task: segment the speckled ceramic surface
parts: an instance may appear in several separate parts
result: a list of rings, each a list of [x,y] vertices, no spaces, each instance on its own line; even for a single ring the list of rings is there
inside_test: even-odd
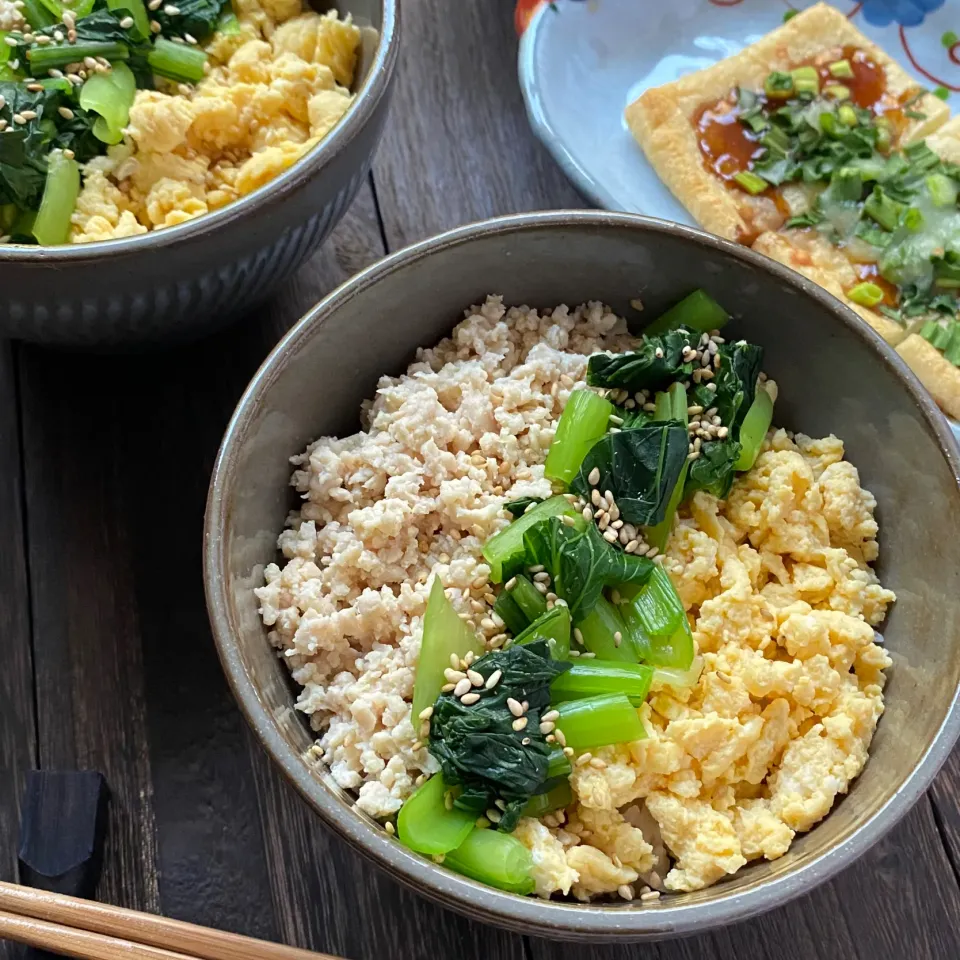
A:
[[[255,375],[229,424],[212,476],[205,525],[205,587],[215,640],[231,687],[264,748],[325,822],[363,855],[417,891],[470,916],[528,934],[594,941],[654,939],[698,932],[781,906],[851,863],[903,816],[927,787],[960,733],[960,541],[944,519],[960,513],[960,452],[932,401],[893,350],[835,298],[799,274],[752,251],[691,228],[640,217],[594,211],[560,212],[514,216],[464,227],[399,252],[362,272],[323,300],[290,330]],[[508,302],[541,305],[599,299],[631,318],[630,299],[640,296],[652,316],[690,290],[691,282],[701,283],[722,302],[733,306],[737,333],[765,346],[764,367],[780,385],[776,423],[820,437],[835,431],[878,503],[880,555],[876,573],[899,597],[883,629],[894,664],[886,691],[886,706],[864,771],[826,819],[775,862],[758,861],[715,887],[646,904],[559,902],[516,896],[476,883],[411,852],[377,826],[307,753],[315,736],[297,710],[288,671],[269,644],[253,590],[277,556],[276,538],[295,499],[289,485],[290,457],[317,436],[356,432],[361,401],[373,395],[379,376],[400,374],[420,347],[435,344],[462,316],[462,308],[496,289]],[[768,319],[771,304],[777,304],[777,337],[770,338]]]
[[[637,0],[519,0],[516,11],[517,29],[522,31],[519,62],[520,83],[533,129],[580,191],[595,204],[606,209],[640,213],[694,226],[690,214],[661,182],[627,128],[622,116],[625,106],[645,90],[707,66],[737,52],[783,22],[786,13],[812,5],[808,0],[674,0],[665,3]],[[870,0],[837,4],[867,36],[891,54],[920,81],[944,97],[956,114],[960,109],[960,3],[943,0]],[[960,424],[952,427],[960,438]]]

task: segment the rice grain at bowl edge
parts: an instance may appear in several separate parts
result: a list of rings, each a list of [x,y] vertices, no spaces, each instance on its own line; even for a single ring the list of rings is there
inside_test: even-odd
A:
[[[890,662],[872,634],[893,595],[879,586],[867,563],[876,557],[874,505],[836,439],[793,441],[781,432],[773,436],[755,469],[738,482],[725,505],[698,493],[673,533],[664,561],[695,620],[695,636],[706,663],[700,684],[684,697],[662,689],[641,709],[649,739],[596,751],[598,763],[577,763],[572,780],[578,801],[555,829],[525,818],[515,834],[533,851],[538,893],[560,890],[584,899],[666,873],[660,835],[679,862],[665,878],[666,889],[696,889],[735,871],[750,858],[783,854],[795,833],[818,821],[861,768],[881,706],[882,669]],[[479,553],[485,540],[507,524],[501,505],[518,497],[551,495],[541,466],[569,392],[582,383],[588,353],[631,347],[625,323],[599,304],[539,313],[488,298],[438,347],[421,351],[406,377],[382,379],[376,400],[363,411],[370,433],[317,441],[298,459],[293,482],[306,501],[279,539],[287,564],[266,569],[267,585],[257,590],[264,619],[303,691],[298,702],[320,734],[317,748],[340,786],[358,791],[357,807],[380,819],[393,815],[420,779],[438,767],[418,741],[409,709],[430,572],[439,575],[455,608],[490,640],[488,568]]]

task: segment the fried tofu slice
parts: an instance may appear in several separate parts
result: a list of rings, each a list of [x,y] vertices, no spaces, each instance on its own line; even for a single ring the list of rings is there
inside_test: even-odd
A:
[[[725,98],[737,86],[759,91],[771,71],[786,71],[802,63],[840,57],[843,46],[856,46],[885,70],[887,92],[895,98],[917,94],[922,87],[891,58],[868,39],[836,8],[818,2],[736,55],[667,84],[646,91],[626,108],[625,116],[629,128],[660,177],[703,229],[740,243],[779,226],[783,217],[769,197],[753,197],[738,189],[731,189],[703,164],[695,123],[700,110]],[[949,107],[933,95],[924,94],[913,107],[926,118],[911,120],[899,140],[900,145],[925,137],[940,127],[949,116]]]

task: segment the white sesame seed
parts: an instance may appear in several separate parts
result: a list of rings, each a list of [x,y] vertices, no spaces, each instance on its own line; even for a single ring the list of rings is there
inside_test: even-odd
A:
[[[447,681],[455,684],[466,678],[465,672],[452,668],[446,668],[444,671],[444,676]]]
[[[576,521],[570,516],[565,514],[561,516],[562,522],[566,525],[572,527],[576,526]]]
[[[416,752],[423,748],[423,743],[419,740],[415,740],[412,745],[412,750]]]
[[[541,571],[534,574],[534,581],[549,584],[551,580],[550,574],[544,571]]]
[[[479,673],[471,669],[467,671],[467,678],[474,687],[482,687],[484,684],[484,677]]]
[[[587,523],[593,522],[594,516],[592,511],[589,506],[584,506],[582,511],[582,515]]]
[[[502,671],[498,668],[487,678],[484,687],[489,690],[496,686],[502,675]]]
[[[11,36],[5,36],[4,41],[8,46],[15,47],[19,44],[19,41],[15,38]]]
[[[579,645],[583,645],[584,641],[582,631],[578,627],[574,627],[573,631],[574,637]]]
[[[5,98],[1,95],[0,96],[0,109],[1,109],[6,106],[6,102]]]
[[[511,577],[506,583],[504,588],[507,592],[513,590],[517,583],[516,577]]]
[[[548,721],[542,721],[539,725],[539,729],[542,734],[547,734],[552,733],[555,729],[555,723]]]
[[[586,651],[581,653],[581,657],[587,659],[591,659],[597,657],[595,652]]]
[[[95,69],[98,65],[96,60],[91,56],[87,56],[83,58],[84,65],[89,69]]]
[[[69,120],[74,118],[74,112],[70,108],[62,106],[58,108],[58,114],[65,119]]]
[[[653,890],[648,892],[641,894],[640,899],[642,901],[651,901],[659,899],[661,895],[659,891]]]
[[[188,44],[193,45],[197,45],[199,41],[189,33],[185,33],[184,38]]]
[[[429,706],[420,712],[417,718],[424,721],[428,720],[432,717],[434,710],[433,706]]]
[[[544,713],[541,720],[549,722],[554,722],[558,719],[560,715],[558,710],[554,709]]]
[[[614,641],[615,647],[619,648],[621,644],[622,640],[622,633],[619,631],[614,631]]]
[[[62,43],[64,39],[64,35],[62,31],[58,30],[54,30],[54,40],[58,43]]]
[[[395,836],[395,828],[392,822],[388,821],[384,825],[384,829],[387,834],[391,836]]]
[[[180,9],[173,5],[168,4],[163,7],[163,12],[169,16],[176,16],[180,15]]]
[[[595,507],[601,507],[603,503],[603,499],[600,493],[597,489],[593,489],[591,493],[591,501]]]
[[[449,658],[450,662],[451,668],[455,670],[459,668],[460,662],[459,656],[455,653],[451,653]]]
[[[556,741],[560,743],[561,747],[567,747],[565,737],[561,729],[557,728],[553,734],[556,740]]]
[[[518,732],[526,728],[528,721],[527,717],[523,716],[513,721],[512,726],[513,730]]]
[[[538,581],[533,584],[533,585],[537,591],[544,595],[548,592],[548,588],[546,584],[542,582]]]
[[[470,691],[472,686],[469,680],[465,676],[463,679],[457,682],[454,688],[453,695],[459,698]]]
[[[134,20],[132,16],[123,17],[119,22],[120,27],[124,29],[128,29],[134,25]]]
[[[18,113],[13,114],[13,119],[14,123],[22,125],[27,123],[27,121],[25,117]]]
[[[486,811],[486,818],[493,824],[498,824],[502,818],[502,814],[496,808],[491,808]]]
[[[521,703],[512,697],[508,697],[506,703],[509,710],[514,717],[522,717],[524,711]]]
[[[655,356],[657,359],[661,359],[665,356],[662,348],[658,347],[655,350]]]
[[[612,543],[616,542],[618,538],[617,530],[612,529],[608,529],[603,533],[603,537],[607,542]]]
[[[634,898],[634,888],[629,884],[621,884],[617,889],[618,895],[623,899],[627,901],[632,901]]]
[[[588,482],[591,486],[595,486],[600,480],[600,473],[599,468],[595,466],[588,475]]]
[[[455,684],[451,683],[446,683],[441,688],[441,693],[448,693],[454,691]]]
[[[568,655],[572,658],[577,658],[581,656],[581,655],[580,651],[575,650],[571,650]]]
[[[480,693],[472,692],[463,695],[460,699],[461,703],[468,706],[477,702],[480,698]]]
[[[150,20],[150,26],[151,32],[155,33],[159,33],[162,29],[161,24],[154,20]]]
[[[563,751],[564,755],[568,757],[568,758],[573,756],[575,752],[572,747],[563,747]]]

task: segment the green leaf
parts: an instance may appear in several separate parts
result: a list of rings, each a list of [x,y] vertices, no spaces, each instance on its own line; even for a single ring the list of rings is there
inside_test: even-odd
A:
[[[161,25],[161,35],[168,38],[177,37],[184,37],[189,34],[202,43],[216,30],[221,13],[225,7],[224,0],[176,0],[172,3],[165,4],[150,15]],[[165,11],[168,6],[174,7],[180,12],[173,16]]]
[[[604,540],[594,523],[586,524],[583,530],[568,526],[555,517],[551,517],[528,529],[524,535],[526,560],[530,565],[542,564],[553,578],[555,591],[567,604],[575,623],[591,612],[604,588],[627,583],[643,584],[649,579],[654,565],[652,560],[625,553]]]
[[[590,501],[592,488],[596,486],[601,492],[611,491],[620,511],[620,517],[627,522],[642,526],[657,524],[663,519],[672,492],[685,462],[688,449],[687,431],[682,423],[675,421],[650,423],[638,428],[607,434],[594,444],[584,458],[579,471],[571,483],[571,490]],[[594,470],[599,472],[599,482],[591,486],[588,477]]]
[[[587,381],[590,386],[625,389],[632,393],[645,388],[652,391],[663,389],[675,380],[689,377],[693,369],[692,364],[682,361],[683,348],[694,347],[699,343],[700,333],[683,326],[656,336],[644,336],[642,345],[638,350],[617,354],[596,353],[588,360]]]
[[[528,508],[533,505],[542,502],[539,498],[527,497],[522,497],[504,504],[504,509],[512,515],[516,519],[523,515]]]
[[[733,483],[735,468],[741,452],[741,445],[738,441],[726,440],[722,441],[707,441],[700,447],[700,456],[689,463],[685,492],[687,497],[697,490],[704,490],[722,499],[727,496]]]
[[[489,691],[485,686],[476,688],[479,701],[468,706],[451,694],[443,694],[437,699],[431,719],[429,750],[440,764],[445,782],[462,789],[454,801],[455,808],[480,816],[502,799],[505,807],[498,829],[511,832],[530,797],[550,787],[549,776],[552,749],[539,729],[540,715],[549,708],[549,684],[570,667],[570,662],[551,659],[546,641],[539,640],[487,654],[474,662],[472,668],[485,679],[499,669],[501,678]],[[520,731],[513,728],[516,718],[507,706],[508,698],[528,703],[527,723]]]

